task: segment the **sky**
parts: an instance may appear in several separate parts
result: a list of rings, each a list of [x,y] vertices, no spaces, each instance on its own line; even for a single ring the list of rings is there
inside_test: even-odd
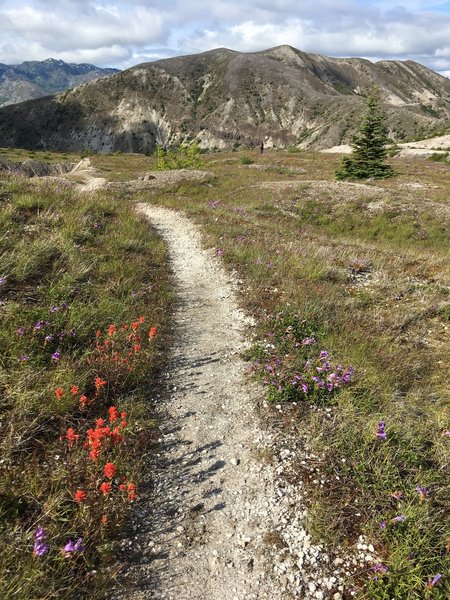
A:
[[[246,52],[258,51],[282,44],[288,44],[303,51],[341,57],[357,56],[374,60],[395,59],[416,61],[450,77],[450,0],[312,0],[24,0],[0,0],[0,63],[16,64],[26,60],[43,60],[50,57],[70,62],[86,62],[106,67],[126,68],[136,64],[173,56],[196,53],[220,47]]]

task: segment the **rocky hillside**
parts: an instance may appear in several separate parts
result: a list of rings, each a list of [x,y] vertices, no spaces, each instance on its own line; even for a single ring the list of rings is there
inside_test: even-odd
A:
[[[0,64],[0,107],[61,92],[72,87],[117,73],[118,69],[103,69],[90,64],[68,64],[63,61],[50,58],[44,61],[30,61],[24,62],[19,65],[10,65]]]
[[[258,145],[263,138],[267,147],[295,146],[317,149],[349,142],[365,104],[365,96],[374,82],[380,89],[385,105],[391,137],[400,141],[415,135],[425,136],[434,129],[446,127],[450,119],[450,80],[412,61],[382,61],[375,64],[360,58],[340,59],[304,53],[289,46],[282,46],[257,53],[241,53],[226,49],[218,49],[200,54],[169,59],[139,65],[108,78],[95,81],[57,95],[0,109],[0,146],[55,149],[65,151],[124,152],[152,152],[157,144],[167,145],[196,137],[204,148]]]

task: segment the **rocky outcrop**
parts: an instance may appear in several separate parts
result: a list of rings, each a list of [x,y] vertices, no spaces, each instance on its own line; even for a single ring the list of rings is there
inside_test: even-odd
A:
[[[72,171],[74,167],[74,163],[46,163],[32,159],[21,162],[16,162],[5,160],[6,161],[0,160],[0,171],[20,174],[30,178],[34,177],[53,176],[67,173]]]
[[[365,97],[374,83],[379,87],[384,104],[391,138],[399,142],[413,136],[426,137],[430,131],[450,125],[450,80],[412,61],[383,61],[375,63],[359,58],[339,59],[304,53],[288,46],[281,46],[263,52],[241,53],[223,49],[142,64],[107,78],[88,83],[58,95],[0,109],[0,145],[7,146],[80,152],[86,150],[97,152],[153,152],[157,144],[167,146],[196,138],[203,148],[249,147],[264,141],[266,146],[319,149],[347,143],[355,130],[365,106]]]

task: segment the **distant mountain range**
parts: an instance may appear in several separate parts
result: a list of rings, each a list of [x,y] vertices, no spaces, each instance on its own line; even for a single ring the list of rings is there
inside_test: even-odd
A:
[[[117,73],[118,69],[103,69],[90,64],[68,64],[63,61],[50,58],[44,61],[29,61],[16,65],[10,65],[0,64],[0,107],[61,92],[75,86]]]
[[[170,145],[196,138],[204,148],[227,148],[257,145],[264,139],[266,146],[320,149],[348,142],[365,108],[365,97],[374,83],[378,86],[385,107],[390,138],[400,141],[415,136],[425,137],[437,128],[444,129],[450,125],[450,80],[413,61],[383,61],[375,63],[359,58],[333,58],[302,52],[289,46],[280,46],[262,52],[242,53],[222,48],[195,55],[178,57],[142,64],[51,97],[42,98],[0,109],[0,145],[73,151],[114,152],[152,152],[157,144]]]

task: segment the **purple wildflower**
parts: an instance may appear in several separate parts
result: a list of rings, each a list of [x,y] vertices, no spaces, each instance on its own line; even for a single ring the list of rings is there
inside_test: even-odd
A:
[[[307,337],[302,340],[302,345],[312,345],[316,343],[316,339],[313,337]]]
[[[47,553],[48,551],[48,547],[45,541],[36,540],[34,544],[33,551],[33,552],[36,556],[41,557]]]
[[[51,356],[52,360],[56,363],[60,360],[60,352],[54,352]]]
[[[44,323],[41,321],[37,321],[34,326],[35,331],[36,330],[40,330],[44,327]]]
[[[75,548],[75,543],[70,539],[66,544],[63,549],[65,553],[70,553],[74,552]]]
[[[429,492],[428,488],[425,488],[419,485],[417,487],[416,485],[416,490],[418,493],[419,494],[419,498],[421,502],[425,500]]]
[[[63,550],[66,554],[70,555],[73,553],[80,552],[80,553],[84,551],[83,541],[81,537],[75,542],[70,539],[66,544],[63,549]]]
[[[3,286],[6,282],[6,278],[5,276],[1,276],[0,279],[0,286]]]
[[[19,359],[20,362],[24,362],[30,359],[29,355],[22,355]]]
[[[450,430],[446,430],[444,433],[445,436],[450,436]]]
[[[439,582],[442,577],[443,576],[439,573],[432,577],[434,578],[428,580],[427,584],[427,588],[430,589],[431,589]]]
[[[65,302],[63,302],[61,306],[62,309],[65,310],[68,308],[68,304]]]
[[[216,248],[216,255],[219,256],[223,256],[224,252],[223,248]]]
[[[387,435],[385,431],[385,423],[384,421],[380,421],[378,424],[378,428],[376,433],[376,437],[377,437],[380,439],[386,440],[387,439]]]
[[[406,520],[406,516],[402,514],[401,515],[397,515],[397,516],[391,519],[391,521],[392,523],[403,522]]]
[[[50,313],[54,313],[59,311],[59,307],[58,306],[54,306],[50,309]]]
[[[308,393],[309,389],[307,384],[305,383],[304,383],[300,386],[302,387],[302,391],[306,394]]]
[[[329,353],[326,351],[324,350],[320,352],[320,360],[325,360],[329,357]]]
[[[48,335],[45,337],[45,341],[46,343],[48,342],[52,342],[54,340],[54,336],[52,335]]]
[[[379,524],[380,529],[382,529],[382,530],[386,528],[387,526],[387,525],[386,521],[381,521]]]
[[[18,335],[23,336],[25,331],[24,327],[19,327],[17,330]]]
[[[372,568],[372,570],[376,573],[384,574],[385,573],[388,571],[388,567],[387,566],[382,564],[383,563],[376,563]]]
[[[75,337],[77,335],[77,331],[75,329],[71,329],[73,330],[70,330],[69,334],[70,336]]]
[[[101,228],[101,224],[99,222],[95,222],[97,223],[94,223],[94,227],[95,229],[99,229]]]
[[[33,549],[35,556],[41,557],[47,553],[48,549],[46,542],[45,543],[46,533],[42,527],[38,527],[35,532],[34,537],[35,537],[35,541]]]

